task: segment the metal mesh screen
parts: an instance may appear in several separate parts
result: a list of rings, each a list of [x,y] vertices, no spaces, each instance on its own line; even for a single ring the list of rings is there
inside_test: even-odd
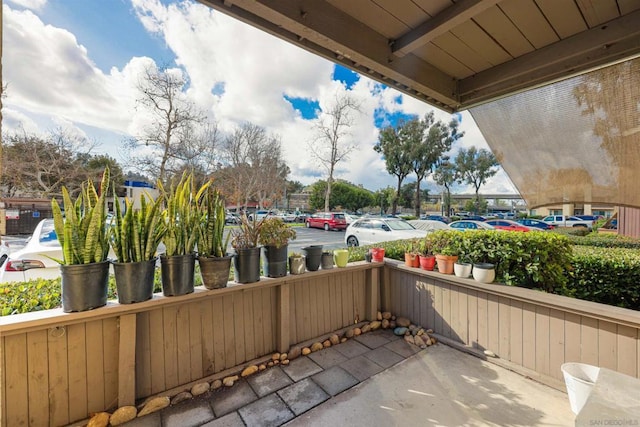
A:
[[[579,76],[472,108],[471,113],[492,150],[530,208],[546,205],[577,202],[633,206],[640,207],[640,59],[636,58]]]

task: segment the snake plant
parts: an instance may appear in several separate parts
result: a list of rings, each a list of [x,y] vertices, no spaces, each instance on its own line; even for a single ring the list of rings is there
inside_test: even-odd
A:
[[[158,186],[163,196],[166,207],[165,210],[165,217],[166,231],[163,241],[166,247],[166,256],[185,255],[193,253],[198,242],[199,233],[198,228],[201,217],[198,205],[198,201],[211,184],[210,180],[197,190],[194,181],[193,175],[184,173],[180,181],[177,185],[172,185],[168,192],[159,180]]]
[[[199,239],[197,247],[199,255],[204,256],[225,257],[230,234],[228,234],[226,240],[224,239],[225,217],[225,207],[224,202],[218,191],[209,186],[206,192],[204,192],[198,202],[201,216],[198,229]]]
[[[166,225],[163,219],[163,212],[161,208],[163,200],[159,197],[154,201],[148,194],[140,194],[140,209],[133,209],[133,203],[127,198],[125,202],[125,212],[123,213],[119,203],[115,203],[115,212],[114,223],[110,230],[110,243],[118,261],[122,263],[146,261],[153,259],[166,230]],[[114,200],[118,199],[114,191]]]
[[[64,265],[96,263],[106,261],[108,253],[108,231],[106,225],[106,213],[105,198],[108,191],[110,178],[109,169],[105,168],[100,185],[100,196],[97,192],[91,179],[82,185],[81,193],[75,201],[72,200],[66,187],[62,187],[62,191],[64,210],[64,216],[56,198],[52,199],[52,209],[54,220],[54,227],[63,252],[63,260],[55,260]]]

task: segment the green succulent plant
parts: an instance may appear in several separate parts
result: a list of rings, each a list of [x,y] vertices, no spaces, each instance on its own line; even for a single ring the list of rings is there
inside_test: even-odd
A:
[[[129,199],[125,200],[125,210],[124,215],[119,203],[115,203],[115,212],[114,223],[110,228],[110,243],[115,253],[117,259],[120,263],[147,261],[153,259],[156,255],[157,249],[163,238],[166,231],[166,224],[163,219],[162,198],[158,197],[155,201],[147,194],[140,194],[140,209],[134,209],[133,204]],[[118,199],[114,190],[114,199]]]
[[[63,265],[84,264],[102,262],[107,259],[109,245],[108,240],[108,230],[106,226],[106,207],[105,198],[109,188],[110,171],[106,168],[102,177],[99,196],[91,179],[83,184],[80,194],[75,201],[72,200],[66,187],[62,187],[64,214],[56,198],[52,199],[52,209],[54,220],[54,227],[63,252],[63,259],[56,261]]]
[[[273,217],[268,217],[264,219],[259,231],[259,243],[265,246],[272,246],[279,248],[286,246],[290,240],[294,240],[296,237],[296,231],[279,218]]]
[[[224,239],[225,217],[225,207],[224,202],[218,191],[209,186],[205,192],[201,196],[198,202],[200,213],[200,218],[198,230],[199,237],[198,248],[199,255],[204,256],[224,257],[226,255],[230,234]]]

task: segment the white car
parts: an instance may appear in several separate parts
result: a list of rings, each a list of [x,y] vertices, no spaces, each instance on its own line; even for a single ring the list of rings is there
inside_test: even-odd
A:
[[[8,246],[6,242],[1,240],[0,241],[0,266],[2,266],[8,257],[10,251]]]
[[[429,232],[425,230],[419,230],[414,227],[407,221],[397,218],[362,218],[355,221],[347,227],[345,234],[345,244],[351,247],[364,245],[368,245],[381,242],[405,239],[422,238],[426,236]]]
[[[21,282],[39,278],[54,279],[60,276],[59,264],[51,258],[57,259],[61,260],[63,256],[61,247],[54,229],[54,224],[52,219],[44,219],[37,226],[34,232],[23,248],[9,254],[8,258],[0,267],[0,283],[15,282]]]

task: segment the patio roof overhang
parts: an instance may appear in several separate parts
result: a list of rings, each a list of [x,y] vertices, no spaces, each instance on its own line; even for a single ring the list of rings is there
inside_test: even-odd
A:
[[[437,107],[452,112],[464,109],[640,54],[640,1],[632,0],[401,0],[199,0],[204,4],[267,32]]]

